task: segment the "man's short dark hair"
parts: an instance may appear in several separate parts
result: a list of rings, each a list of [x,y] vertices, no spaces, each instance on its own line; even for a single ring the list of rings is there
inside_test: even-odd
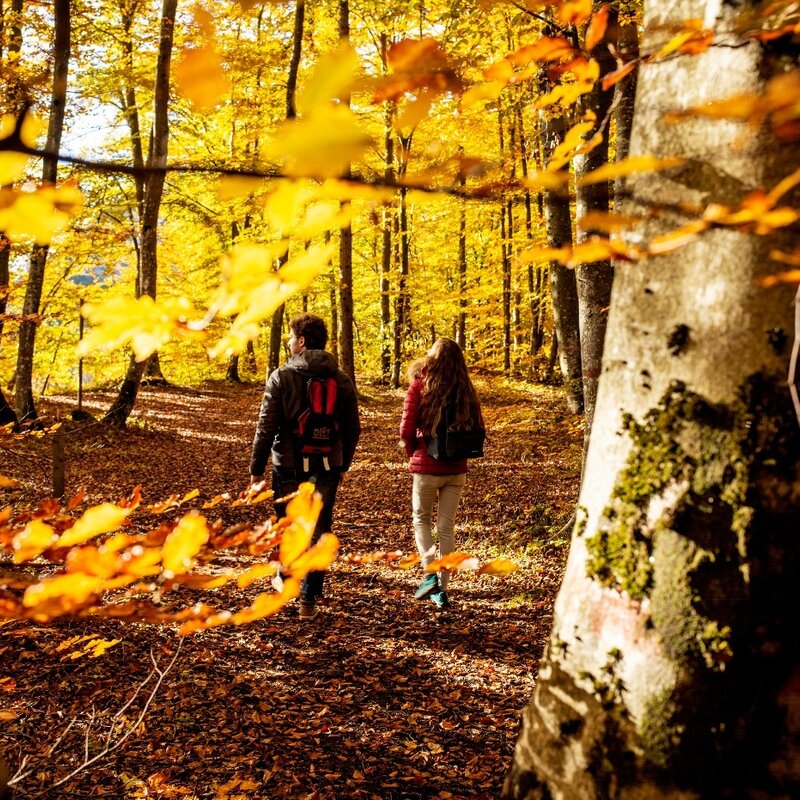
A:
[[[306,348],[323,350],[327,343],[328,337],[328,333],[326,325],[323,319],[315,315],[307,313],[303,313],[292,318],[289,324],[290,328],[294,333],[296,337],[304,337]]]

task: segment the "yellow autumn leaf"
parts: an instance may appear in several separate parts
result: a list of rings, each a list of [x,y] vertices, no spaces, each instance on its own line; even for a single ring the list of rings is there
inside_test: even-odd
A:
[[[191,567],[195,558],[209,538],[209,531],[205,518],[197,512],[193,511],[183,516],[173,531],[167,536],[162,549],[162,562],[165,571],[177,575],[188,571]]]
[[[277,272],[267,273],[262,268],[261,272],[241,279],[249,282],[246,289],[239,284],[241,291],[227,297],[223,295],[221,303],[224,308],[238,310],[238,315],[231,325],[227,333],[209,352],[212,357],[242,351],[249,340],[257,338],[259,334],[259,323],[268,317],[290,296],[300,291],[311,283],[315,277],[327,268],[337,246],[335,242],[324,244],[315,244],[287,263]]]
[[[101,639],[94,642],[89,655],[92,658],[100,657],[112,647],[120,643],[122,641],[118,639],[113,639],[109,640],[105,639]]]
[[[292,232],[293,239],[309,240],[321,235],[329,230],[344,228],[352,222],[353,216],[353,208],[350,204],[343,206],[333,201],[322,201],[314,203],[306,209],[305,215]]]
[[[505,576],[512,573],[518,569],[518,565],[508,559],[502,558],[498,558],[484,564],[477,570],[478,574]]]
[[[652,155],[641,155],[639,156],[632,156],[617,162],[604,165],[583,176],[579,182],[583,185],[590,185],[603,182],[636,173],[661,171],[679,166],[686,162],[683,158],[673,157],[660,159]]]
[[[292,231],[308,203],[314,198],[314,189],[311,182],[298,180],[281,180],[275,182],[275,187],[266,198],[264,204],[264,217],[273,231],[282,236],[287,236]]]
[[[372,142],[371,138],[364,132],[350,109],[341,105],[326,105],[315,109],[313,113],[301,118],[286,121],[264,148],[267,157],[283,164],[285,173],[290,176],[328,178],[344,174],[351,162],[358,161]]]
[[[19,189],[0,189],[0,227],[11,241],[31,239],[37,244],[42,245],[49,244],[55,234],[64,229],[83,204],[83,196],[79,189],[71,184],[58,187],[33,187],[26,185]]]
[[[258,245],[245,243],[236,245],[219,259],[223,278],[222,283],[211,305],[218,309],[219,314],[227,316],[237,314],[251,304],[253,295],[260,292],[266,284],[273,288],[278,282],[277,274],[273,272],[279,258],[284,255],[289,243],[283,240],[263,245]]]
[[[12,541],[12,547],[14,551],[14,563],[22,563],[35,558],[56,542],[57,536],[51,526],[39,519],[32,519],[21,532],[16,535]]]
[[[311,76],[297,98],[297,108],[299,113],[305,115],[311,114],[335,101],[344,98],[353,86],[360,68],[360,61],[354,48],[346,41],[342,41],[336,49],[321,57],[315,66]]]
[[[23,484],[19,480],[12,478],[6,476],[0,475],[0,490],[10,490],[18,489],[22,488]]]
[[[23,605],[28,608],[34,608],[57,600],[60,612],[65,613],[82,605],[93,596],[100,593],[105,587],[104,579],[82,573],[59,575],[48,578],[27,588],[23,597]]]
[[[596,116],[590,112],[580,121],[571,127],[564,136],[564,141],[555,148],[547,165],[547,171],[557,171],[568,162],[578,149],[585,144],[585,137],[596,128]]]
[[[468,110],[479,103],[495,101],[507,84],[505,81],[497,80],[487,82],[474,85],[464,92],[460,101],[460,109],[464,111]]]
[[[400,132],[407,130],[413,129],[429,116],[434,101],[437,97],[436,93],[424,90],[421,90],[415,99],[402,105],[395,119],[394,125],[396,130]]]
[[[266,179],[261,177],[255,177],[232,175],[222,175],[217,182],[217,193],[221,201],[227,201],[242,197],[246,197],[258,191],[264,187]]]
[[[584,80],[561,84],[556,86],[549,92],[541,96],[534,105],[535,108],[542,109],[557,104],[566,109],[575,104],[579,97],[592,91],[594,84],[594,80]]]
[[[304,483],[299,486],[298,494],[290,500],[286,507],[286,520],[290,521],[283,533],[279,553],[282,566],[288,567],[303,553],[308,549],[315,529],[317,519],[322,508],[322,500],[311,483]]]
[[[118,530],[132,509],[123,508],[112,503],[107,502],[87,509],[73,526],[62,534],[56,543],[57,547],[71,547],[85,542],[101,534]]]
[[[83,357],[97,349],[112,349],[130,342],[137,360],[141,362],[173,338],[198,338],[203,334],[188,327],[188,321],[195,313],[190,301],[185,298],[168,298],[157,302],[147,295],[136,298],[117,297],[98,303],[86,303],[80,311],[92,327],[78,346],[78,356]]]
[[[0,186],[8,185],[23,179],[25,175],[30,156],[8,150],[0,150]],[[20,132],[20,137],[23,144],[31,148],[35,147],[37,138],[43,127],[42,121],[35,114],[28,113],[23,121]],[[0,149],[3,145],[2,140],[6,139],[12,135],[16,126],[16,116],[12,114],[6,114],[0,117]]]

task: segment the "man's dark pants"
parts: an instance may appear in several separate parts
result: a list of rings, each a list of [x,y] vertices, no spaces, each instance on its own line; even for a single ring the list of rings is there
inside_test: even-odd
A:
[[[337,491],[341,478],[341,470],[337,468],[326,470],[322,467],[315,469],[312,464],[311,471],[307,473],[299,469],[283,467],[273,467],[272,476],[272,487],[275,498],[280,498],[297,491],[301,482],[312,482],[322,498],[323,506],[317,521],[311,544],[316,543],[322,534],[332,530],[333,510]],[[312,571],[307,574],[301,585],[301,600],[312,601],[322,597],[325,571]],[[275,503],[275,511],[278,518],[284,517],[286,512],[286,503]]]

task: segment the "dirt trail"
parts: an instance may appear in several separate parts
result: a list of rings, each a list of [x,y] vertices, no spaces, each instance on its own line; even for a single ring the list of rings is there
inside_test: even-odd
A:
[[[217,629],[189,637],[140,726],[124,746],[47,796],[138,798],[349,798],[454,800],[497,797],[510,761],[521,711],[533,690],[536,666],[550,627],[552,606],[566,555],[566,541],[554,536],[575,503],[582,435],[577,420],[567,415],[558,390],[479,381],[490,438],[486,458],[472,464],[457,526],[457,547],[484,559],[504,555],[522,567],[506,579],[459,573],[451,581],[452,610],[442,612],[411,597],[421,574],[338,562],[327,575],[324,611],[314,622],[300,622],[293,607],[247,627]],[[104,740],[116,714],[151,670],[150,653],[164,664],[179,642],[172,630],[75,619],[43,625],[15,622],[0,626],[0,709],[5,710],[0,747],[14,764],[26,753],[33,769],[17,796],[35,796],[81,762],[86,736],[94,749]],[[68,438],[68,490],[87,485],[92,502],[120,497],[140,483],[150,503],[197,487],[203,499],[244,488],[261,387],[218,384],[195,389],[144,389],[129,431],[122,434],[99,425],[77,426]],[[362,385],[363,437],[356,460],[340,491],[334,526],[345,554],[414,548],[410,524],[410,478],[396,442],[403,393]],[[4,454],[3,473],[26,483],[21,502],[48,494],[47,442]],[[123,640],[100,658],[71,660],[55,648],[70,637],[95,632]],[[218,607],[244,605],[247,592],[197,593],[182,588],[186,604],[200,599]],[[258,521],[268,509],[219,507],[205,513],[228,524]],[[121,721],[132,723],[144,706],[146,690],[134,700]],[[109,398],[95,393],[85,405],[91,412],[107,407]],[[50,398],[47,408],[65,414],[71,398]],[[74,717],[76,721],[50,757],[46,753]]]

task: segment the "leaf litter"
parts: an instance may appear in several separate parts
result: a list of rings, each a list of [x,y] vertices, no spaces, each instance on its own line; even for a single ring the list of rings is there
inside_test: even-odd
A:
[[[120,623],[109,619],[61,619],[45,624],[23,621],[0,623],[0,749],[15,771],[25,756],[28,775],[15,786],[16,796],[233,799],[242,798],[363,798],[367,800],[461,800],[497,797],[510,764],[523,710],[531,695],[567,553],[568,536],[561,531],[576,503],[582,442],[581,420],[566,412],[560,389],[478,378],[489,434],[486,458],[472,463],[457,522],[456,547],[485,563],[498,560],[497,574],[452,573],[450,611],[412,598],[422,574],[418,565],[402,568],[402,558],[416,555],[410,521],[410,477],[396,438],[404,392],[370,385],[361,386],[363,435],[353,468],[341,484],[333,527],[341,542],[340,558],[327,573],[322,613],[312,622],[301,622],[293,605],[268,618],[240,627],[211,629],[183,638],[182,650],[136,728],[123,744],[52,792],[47,789],[136,724],[147,701],[155,662],[163,668],[175,653],[179,641],[175,628]],[[145,387],[127,433],[85,423],[68,431],[67,466],[68,495],[84,485],[90,503],[112,500],[138,484],[153,513],[179,515],[192,505],[226,526],[259,523],[272,505],[207,504],[227,492],[234,498],[247,488],[249,453],[262,387],[217,382],[199,388]],[[15,443],[2,472],[22,485],[11,500],[21,508],[48,495],[47,438]],[[182,602],[207,602],[218,608],[244,608],[260,588],[232,582],[213,592],[185,584],[172,589]],[[66,416],[73,398],[51,398],[44,413]],[[111,397],[98,392],[89,394],[85,406],[99,415]],[[237,553],[226,566],[242,571],[258,564]],[[31,568],[0,562],[0,575]],[[507,575],[506,559],[520,567]]]

